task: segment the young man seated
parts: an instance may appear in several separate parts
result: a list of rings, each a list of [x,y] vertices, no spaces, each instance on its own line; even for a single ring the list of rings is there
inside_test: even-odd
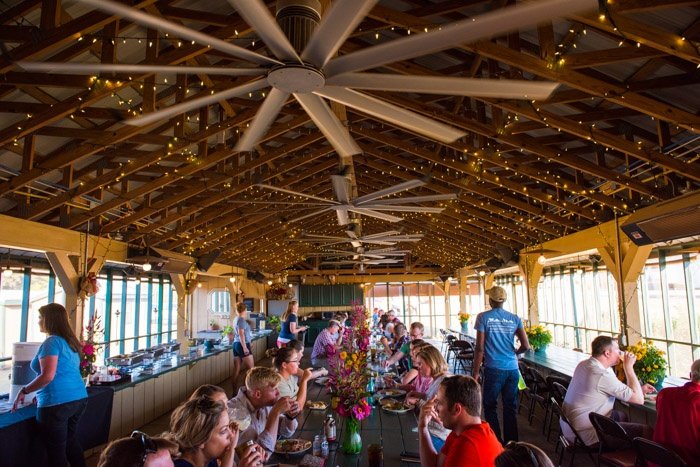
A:
[[[472,377],[459,375],[446,378],[441,383],[436,396],[430,399],[421,409],[418,424],[419,441],[421,465],[431,467],[455,467],[467,465],[471,466],[492,467],[496,458],[503,450],[502,446],[488,423],[481,420],[481,393],[479,385]],[[432,419],[440,422],[448,429],[452,430],[439,453],[434,449],[428,426]]]
[[[254,440],[268,452],[273,452],[278,436],[290,437],[296,429],[298,424],[295,417],[299,414],[302,408],[295,401],[288,397],[280,397],[278,386],[282,377],[273,369],[262,367],[254,367],[246,374],[244,387],[240,388],[238,394],[227,403],[231,423],[241,419],[242,414],[248,414],[250,418],[250,426],[240,432],[237,445],[243,444],[250,440]]]
[[[321,331],[315,340],[311,356],[312,365],[316,365],[325,363],[328,356],[336,353],[341,346],[343,337],[342,327],[339,321],[334,320],[330,320],[327,328]]]

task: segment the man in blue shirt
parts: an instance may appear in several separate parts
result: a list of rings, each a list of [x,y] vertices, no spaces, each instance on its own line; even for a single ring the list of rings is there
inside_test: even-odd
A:
[[[518,399],[518,384],[519,376],[517,356],[530,348],[529,343],[520,318],[516,315],[501,308],[506,299],[506,291],[501,287],[495,286],[487,291],[491,310],[480,313],[477,317],[475,327],[477,334],[473,370],[474,377],[479,381],[482,362],[484,367],[482,384],[483,402],[485,418],[501,442],[505,444],[511,441],[518,441],[517,417]],[[503,406],[503,433],[497,415],[499,393],[501,397]],[[516,351],[514,341],[515,335],[521,344]]]

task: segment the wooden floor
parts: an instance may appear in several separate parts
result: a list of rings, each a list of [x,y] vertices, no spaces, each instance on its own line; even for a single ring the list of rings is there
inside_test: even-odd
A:
[[[553,430],[549,443],[542,433],[542,426],[544,422],[545,412],[540,408],[536,408],[534,419],[531,426],[528,424],[526,407],[522,407],[521,412],[518,418],[519,426],[520,440],[531,443],[539,447],[545,451],[556,465],[559,457],[555,452],[556,436],[555,430]],[[134,427],[134,429],[138,428],[150,435],[155,436],[168,430],[169,424],[170,412],[152,422],[142,427]],[[583,454],[578,454],[575,459],[575,463],[576,467],[587,467],[595,465],[588,457]],[[99,455],[94,455],[87,458],[87,467],[96,467]],[[231,397],[233,392],[230,381],[226,381],[222,386],[226,391],[228,396]],[[395,462],[395,466],[385,462],[385,467],[413,466],[419,465],[406,463],[400,464]],[[311,350],[307,348],[306,354],[304,358],[306,366],[310,366],[309,356]],[[270,365],[269,358],[258,363],[259,365],[266,366]],[[563,465],[569,466],[569,459],[568,455],[564,457]]]

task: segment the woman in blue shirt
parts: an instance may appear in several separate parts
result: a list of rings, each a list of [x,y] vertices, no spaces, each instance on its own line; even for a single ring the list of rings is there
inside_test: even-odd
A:
[[[68,461],[72,467],[85,467],[83,451],[76,434],[78,423],[87,405],[87,393],[80,372],[81,344],[71,328],[65,308],[58,303],[52,303],[39,308],[39,327],[41,332],[48,334],[30,365],[32,370],[39,375],[20,390],[14,402],[13,410],[23,403],[26,394],[37,391],[37,410],[36,417],[40,435],[46,445],[49,466],[66,466]]]
[[[306,331],[308,327],[306,326],[297,326],[298,318],[297,314],[299,306],[297,300],[293,300],[289,302],[287,309],[280,319],[283,321],[277,341],[277,346],[280,348],[285,347],[289,341],[296,339],[300,340],[297,333]]]
[[[239,302],[236,306],[238,316],[233,320],[234,338],[233,346],[234,362],[234,369],[232,381],[234,391],[236,390],[238,377],[242,367],[244,372],[254,366],[254,357],[251,352],[252,331],[250,326],[246,319],[247,315],[247,307],[245,303]]]

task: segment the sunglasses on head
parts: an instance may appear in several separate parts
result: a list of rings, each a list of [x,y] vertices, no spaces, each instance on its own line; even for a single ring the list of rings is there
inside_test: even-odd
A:
[[[144,451],[142,459],[142,465],[144,465],[149,454],[157,453],[158,449],[155,443],[146,433],[136,430],[134,430],[129,437],[139,440]]]

